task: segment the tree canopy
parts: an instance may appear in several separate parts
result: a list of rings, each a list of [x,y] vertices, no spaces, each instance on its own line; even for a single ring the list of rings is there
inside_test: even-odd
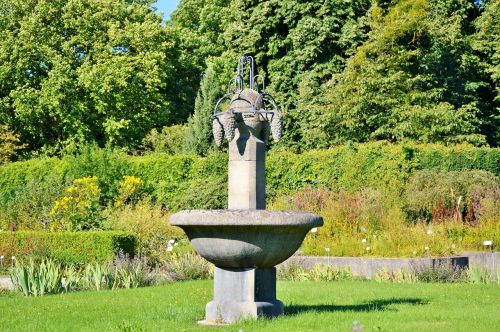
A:
[[[209,112],[209,104],[223,93],[239,56],[246,54],[255,56],[261,75],[265,77],[268,90],[275,96],[285,115],[285,136],[280,144],[298,150],[327,147],[349,141],[363,142],[376,140],[453,143],[468,142],[477,145],[499,145],[499,68],[500,0],[477,1],[473,0],[350,0],[303,1],[299,0],[182,0],[170,20],[165,23],[153,10],[154,2],[149,0],[0,0],[0,122],[25,144],[27,151],[53,153],[89,142],[135,150],[150,132],[160,142],[162,133],[181,133],[180,126],[173,131],[161,129],[166,126],[187,124],[184,141],[190,152],[206,154],[210,127],[204,118]]]
[[[2,36],[0,43],[0,122],[9,125],[31,149],[57,149],[71,144],[96,141],[100,143],[128,147],[135,147],[151,128],[168,124],[176,118],[175,113],[189,113],[180,106],[190,108],[192,104],[183,94],[177,75],[183,74],[184,68],[179,62],[178,37],[163,27],[161,18],[152,11],[149,1],[48,0],[1,0],[0,5],[0,29]]]

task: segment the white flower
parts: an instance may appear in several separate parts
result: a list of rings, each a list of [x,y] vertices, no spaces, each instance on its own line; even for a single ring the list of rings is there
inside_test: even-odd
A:
[[[484,242],[483,240],[483,245],[486,246],[492,246],[493,242],[492,240],[485,240]]]
[[[366,231],[366,229],[363,225],[361,228],[362,233],[365,233]]]
[[[453,249],[455,249],[456,248],[455,244],[452,244],[451,247]]]
[[[11,259],[14,260],[17,258],[14,256],[12,256]]]
[[[316,233],[317,232],[317,228],[315,227],[313,228],[312,228],[310,232],[312,233]]]
[[[367,241],[366,238],[363,238],[361,242],[364,243],[368,242]]]
[[[326,247],[324,248],[325,252],[329,253],[330,252],[330,248]]]
[[[433,233],[434,232],[430,229],[428,229],[427,232],[428,235],[432,235]]]
[[[174,247],[170,246],[168,247],[167,248],[168,253],[169,252],[173,250],[173,248]]]
[[[417,252],[415,251],[413,251],[413,255],[416,255]]]
[[[172,245],[177,241],[173,239],[169,240],[168,243],[170,245]]]
[[[367,252],[370,251],[370,246],[367,246],[366,249]]]
[[[428,251],[429,249],[428,245],[427,247],[426,245],[424,248],[425,251]]]
[[[1,254],[0,259],[2,259],[3,261],[4,257],[3,254],[2,256]]]

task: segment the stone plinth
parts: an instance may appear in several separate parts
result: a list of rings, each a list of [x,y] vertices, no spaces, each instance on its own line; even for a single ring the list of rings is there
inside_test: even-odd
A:
[[[263,269],[247,268],[223,268],[215,267],[214,274],[214,297],[213,301],[209,302],[206,307],[206,318],[205,322],[216,322],[233,323],[242,319],[255,319],[260,316],[273,317],[283,314],[284,310],[283,303],[276,299],[276,268]]]

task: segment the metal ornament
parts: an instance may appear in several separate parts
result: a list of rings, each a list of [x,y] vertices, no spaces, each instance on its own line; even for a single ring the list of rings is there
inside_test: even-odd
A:
[[[267,141],[270,133],[275,141],[279,141],[282,135],[282,130],[283,116],[278,107],[276,102],[272,96],[266,91],[264,78],[259,75],[255,75],[255,62],[253,57],[249,56],[243,56],[238,60],[237,71],[237,75],[229,81],[227,93],[216,103],[213,115],[213,133],[216,145],[221,146],[224,136],[230,142],[242,130],[244,126],[249,129],[262,140]],[[248,64],[249,70],[249,75],[248,88],[245,84],[245,68]],[[229,101],[229,105],[226,111],[220,112],[219,109],[224,101]]]

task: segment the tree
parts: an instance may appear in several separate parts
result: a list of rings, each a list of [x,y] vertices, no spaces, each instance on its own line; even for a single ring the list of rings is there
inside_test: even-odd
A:
[[[0,123],[9,125],[32,150],[41,149],[55,151],[69,144],[96,141],[103,145],[108,144],[131,148],[135,147],[152,127],[161,127],[172,122],[174,107],[182,97],[177,78],[173,77],[179,62],[177,35],[162,26],[161,17],[155,14],[150,6],[153,1],[49,0],[1,0],[0,5],[0,29],[2,36],[0,43]]]
[[[347,1],[339,0],[317,1],[279,0],[254,1],[246,0],[183,0],[172,19],[174,26],[182,27],[185,44],[191,46],[195,54],[202,58],[209,57],[215,71],[220,90],[224,91],[227,82],[234,74],[234,69],[237,59],[244,54],[255,56],[261,75],[265,76],[269,91],[274,95],[285,114],[286,126],[283,144],[297,147],[302,135],[300,123],[307,122],[309,105],[318,97],[319,87],[330,79],[333,74],[341,71],[346,59],[365,38],[366,30],[364,16],[369,8],[370,0],[359,0]],[[204,67],[202,61],[200,67]]]
[[[474,23],[477,31],[473,37],[472,43],[473,47],[479,54],[479,60],[485,75],[485,80],[488,84],[481,92],[482,96],[486,101],[488,106],[482,116],[484,118],[483,129],[489,141],[490,145],[496,146],[500,146],[500,44],[499,40],[500,32],[500,0],[490,0],[482,2],[484,5],[483,12]]]
[[[324,147],[350,140],[355,141],[384,140],[395,141],[440,142],[444,143],[467,142],[475,144],[485,144],[485,137],[480,129],[482,101],[476,92],[484,85],[468,39],[472,21],[478,13],[473,1],[461,0],[438,1],[420,0],[415,1],[403,0],[388,8],[387,15],[382,7],[375,4],[370,11],[371,32],[368,39],[349,60],[344,71],[335,76],[326,89],[323,104],[316,105],[312,123],[320,127],[310,131],[306,124],[305,132],[310,133],[306,140],[312,145]]]
[[[9,130],[8,126],[0,125],[0,165],[4,164],[10,161],[17,154],[19,150],[21,150],[25,147],[20,141],[18,136]]]
[[[213,67],[209,65],[202,80],[199,92],[195,102],[195,110],[193,115],[189,120],[186,127],[185,142],[185,149],[189,152],[201,155],[206,155],[209,150],[213,149],[214,145],[212,134],[212,119],[213,111],[217,98],[220,94]]]

